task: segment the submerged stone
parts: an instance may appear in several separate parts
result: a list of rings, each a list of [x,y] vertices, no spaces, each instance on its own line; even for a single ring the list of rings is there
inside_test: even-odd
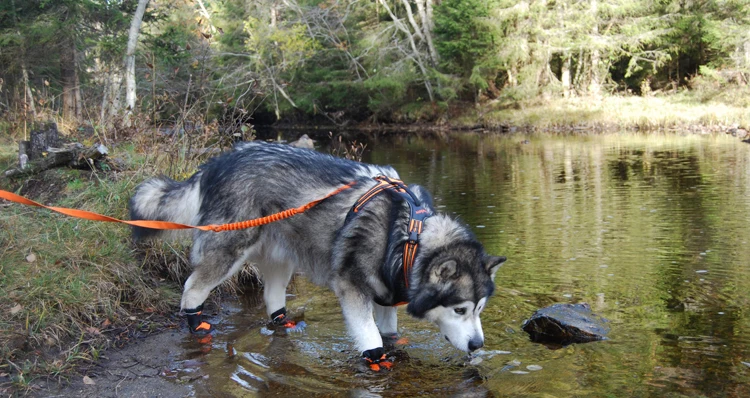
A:
[[[522,325],[523,330],[529,333],[531,340],[535,342],[565,345],[576,343],[582,343],[607,339],[606,335],[609,331],[607,320],[591,312],[590,305],[585,304],[557,304],[538,310],[527,320]]]

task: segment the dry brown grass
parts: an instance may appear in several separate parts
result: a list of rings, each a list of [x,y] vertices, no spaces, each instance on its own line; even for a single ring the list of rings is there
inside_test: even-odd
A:
[[[0,295],[8,299],[0,302],[0,373],[7,373],[14,390],[21,392],[33,390],[36,382],[50,377],[63,378],[79,364],[96,359],[101,351],[110,345],[124,343],[118,338],[133,331],[146,332],[160,328],[178,313],[182,284],[190,272],[187,256],[190,244],[183,241],[133,245],[127,226],[74,219],[45,210],[0,202]],[[123,159],[125,170],[97,172],[60,169],[50,170],[22,181],[0,180],[0,188],[16,192],[47,204],[84,209],[123,219],[127,217],[127,202],[136,185],[153,175],[166,174],[179,179],[192,173],[212,153],[194,153],[192,149],[213,145],[207,126],[177,135],[151,134],[140,132],[126,141],[110,142],[110,156]],[[245,271],[223,285],[212,297],[236,293],[249,286],[256,287],[257,276],[249,266]],[[13,142],[0,146],[0,169],[4,170],[16,162],[16,148]]]
[[[643,97],[635,96],[611,96],[599,98],[582,97],[565,99],[538,100],[519,108],[497,108],[491,105],[469,116],[459,119],[459,123],[481,122],[490,128],[505,125],[524,127],[529,126],[542,130],[564,127],[574,130],[579,128],[616,129],[661,130],[700,129],[719,131],[735,124],[746,126],[750,125],[750,114],[745,107],[732,105],[722,102],[701,102],[692,94],[685,93],[680,95]]]

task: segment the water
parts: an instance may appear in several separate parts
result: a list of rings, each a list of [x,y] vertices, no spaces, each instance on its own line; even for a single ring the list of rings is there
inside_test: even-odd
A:
[[[256,297],[225,305],[220,316],[219,332],[207,346],[184,339],[189,355],[181,372],[197,371],[210,377],[194,381],[197,396],[281,395],[298,396],[305,394],[364,396],[503,396],[564,397],[569,396],[750,397],[750,199],[750,146],[728,137],[617,134],[588,137],[459,135],[453,136],[386,136],[370,141],[365,161],[394,165],[406,182],[428,186],[440,211],[454,213],[470,225],[489,253],[508,256],[509,261],[497,272],[497,291],[483,314],[485,349],[471,358],[457,351],[438,335],[436,327],[411,318],[399,309],[400,332],[409,342],[390,351],[396,356],[394,371],[376,374],[366,371],[346,335],[337,300],[330,292],[297,278],[287,305],[293,313],[309,324],[304,333],[268,334],[264,308]],[[590,303],[592,310],[610,320],[610,340],[552,349],[531,342],[519,326],[534,310],[554,303]]]

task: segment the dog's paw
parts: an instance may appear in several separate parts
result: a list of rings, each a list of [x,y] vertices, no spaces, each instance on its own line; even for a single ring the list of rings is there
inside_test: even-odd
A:
[[[192,335],[200,337],[209,335],[216,329],[213,325],[207,322],[203,321],[194,327],[189,326],[188,329]]]
[[[301,321],[297,322],[293,321],[287,321],[283,326],[288,333],[299,333],[304,332],[305,329],[307,325],[306,325],[305,321]]]
[[[369,369],[373,371],[378,372],[382,370],[391,370],[393,366],[393,362],[387,357],[382,346],[374,349],[363,351],[363,358]]]
[[[405,337],[400,337],[398,333],[391,333],[393,334],[381,335],[381,336],[385,346],[395,347],[396,346],[403,346],[408,344],[408,339]]]

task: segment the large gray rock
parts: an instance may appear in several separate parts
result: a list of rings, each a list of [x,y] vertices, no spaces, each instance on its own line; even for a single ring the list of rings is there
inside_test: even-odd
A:
[[[592,313],[589,304],[557,304],[538,310],[527,320],[522,325],[523,330],[529,333],[531,340],[536,342],[557,344],[564,345],[602,340],[606,339],[606,335],[609,331],[608,321],[600,316]]]
[[[295,141],[290,143],[289,145],[294,147],[301,148],[311,149],[315,149],[314,145],[315,141],[308,136],[307,134],[303,134],[299,139]]]

